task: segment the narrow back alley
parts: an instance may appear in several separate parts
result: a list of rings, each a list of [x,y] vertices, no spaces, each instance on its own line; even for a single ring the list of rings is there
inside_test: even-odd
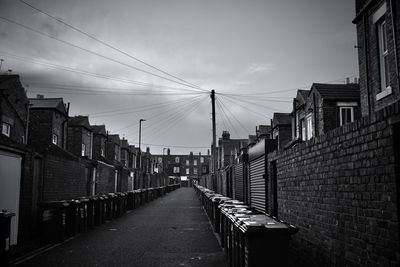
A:
[[[105,224],[92,231],[82,234],[73,239],[66,242],[28,260],[22,262],[17,266],[147,266],[226,266],[226,261],[204,211],[193,189],[184,187],[170,193],[133,211],[118,219]]]

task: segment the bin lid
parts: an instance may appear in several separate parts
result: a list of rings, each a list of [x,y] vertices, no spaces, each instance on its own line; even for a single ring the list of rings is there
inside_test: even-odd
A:
[[[10,212],[5,210],[1,211],[0,212],[0,217],[4,218],[8,218],[16,215],[15,214],[15,213]]]
[[[63,200],[64,201],[45,201],[38,203],[38,206],[43,207],[64,207],[69,206],[69,203]]]
[[[261,233],[287,234],[295,234],[298,230],[297,228],[284,222],[275,219],[269,216],[263,215],[251,215],[249,219],[245,221],[240,225],[240,229],[245,233],[250,233],[254,232]]]

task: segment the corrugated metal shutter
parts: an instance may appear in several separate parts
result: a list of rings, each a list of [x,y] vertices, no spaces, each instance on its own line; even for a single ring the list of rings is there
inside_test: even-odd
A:
[[[244,201],[244,184],[243,167],[243,163],[240,163],[234,166],[234,172],[235,190],[235,199],[237,199],[243,201]]]
[[[257,211],[265,212],[265,181],[264,176],[265,168],[264,163],[265,165],[265,155],[264,155],[250,162],[250,198],[251,204]]]

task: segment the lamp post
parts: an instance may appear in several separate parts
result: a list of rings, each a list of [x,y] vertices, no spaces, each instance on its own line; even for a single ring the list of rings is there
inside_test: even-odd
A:
[[[147,120],[141,119],[139,121],[139,173],[141,178],[143,174],[142,170],[142,166],[141,162],[142,164],[141,155],[141,123]],[[143,186],[143,183],[142,184]]]
[[[165,149],[166,149],[168,148],[163,148],[163,152],[162,163],[162,168],[163,172],[162,170],[163,174],[166,174],[164,175],[168,176],[166,171],[165,164],[165,160],[164,153]],[[165,178],[164,180],[164,185],[165,185],[167,181],[166,180]]]

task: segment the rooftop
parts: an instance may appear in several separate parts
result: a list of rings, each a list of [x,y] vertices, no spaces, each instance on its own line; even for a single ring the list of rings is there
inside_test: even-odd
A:
[[[314,83],[312,86],[310,91],[311,93],[311,90],[315,90],[320,94],[321,98],[325,99],[336,100],[359,100],[360,96],[360,89],[359,84],[352,83],[348,84],[330,84]]]
[[[281,125],[291,125],[291,120],[290,113],[274,113],[273,116],[273,127],[275,127]]]
[[[106,131],[105,125],[92,125],[90,126],[93,132],[97,134],[100,134],[106,136],[107,132]]]
[[[64,98],[30,98],[29,101],[30,105],[30,109],[53,109],[57,110],[63,114],[67,115],[67,110],[64,104],[63,99]]]
[[[83,127],[91,131],[92,131],[92,128],[89,123],[89,119],[88,116],[76,116],[74,117],[70,117],[68,120],[68,126],[78,126]]]

